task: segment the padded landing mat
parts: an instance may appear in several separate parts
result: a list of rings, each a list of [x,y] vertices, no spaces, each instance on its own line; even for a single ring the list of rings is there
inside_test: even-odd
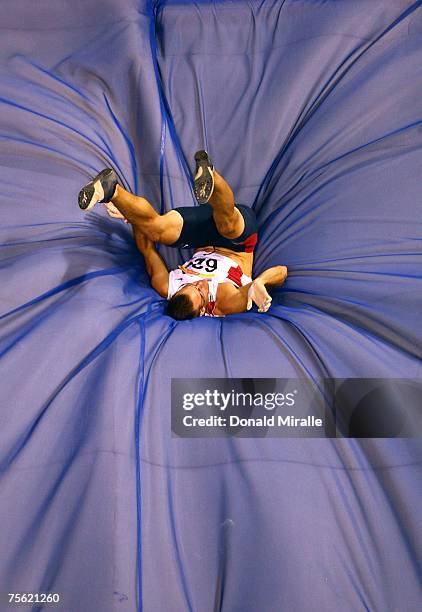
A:
[[[417,542],[420,534],[420,442],[413,439],[176,439],[170,434],[170,382],[172,377],[336,377],[421,378],[421,281],[422,3],[405,0],[297,0],[186,2],[16,0],[3,6],[0,24],[0,125],[1,231],[0,592],[57,592],[65,612],[219,612],[357,612],[412,612],[420,609]],[[260,230],[254,274],[272,265],[287,264],[290,274],[285,286],[275,293],[271,310],[265,316],[254,311],[221,319],[177,322],[164,315],[164,303],[152,288],[128,227],[107,217],[101,206],[84,216],[75,201],[80,187],[103,166],[114,166],[126,188],[149,198],[160,212],[195,204],[189,178],[196,149],[209,150],[216,167],[232,185],[237,201],[256,209]],[[169,266],[176,266],[190,253],[160,248]]]

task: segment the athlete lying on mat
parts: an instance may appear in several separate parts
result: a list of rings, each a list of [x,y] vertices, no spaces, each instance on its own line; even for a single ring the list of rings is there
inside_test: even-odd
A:
[[[277,266],[267,269],[252,281],[253,252],[257,241],[257,223],[253,210],[247,206],[235,205],[233,193],[226,181],[215,171],[206,152],[201,150],[195,154],[196,168],[194,191],[201,207],[180,207],[160,216],[145,198],[133,195],[119,185],[117,176],[112,169],[104,169],[79,192],[79,207],[87,212],[98,202],[104,202],[110,217],[124,220],[132,225],[137,246],[143,255],[153,288],[162,296],[168,299],[167,314],[178,320],[188,319],[200,316],[221,316],[250,310],[254,301],[260,312],[266,312],[272,303],[267,288],[281,286],[287,276],[287,267]],[[155,249],[154,241],[176,248],[194,248],[195,252],[192,258],[177,269],[169,272],[164,262]]]

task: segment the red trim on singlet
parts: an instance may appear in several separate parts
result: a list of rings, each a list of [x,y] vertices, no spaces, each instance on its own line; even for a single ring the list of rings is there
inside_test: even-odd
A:
[[[238,287],[242,286],[241,280],[243,273],[242,269],[241,268],[239,264],[237,267],[232,266],[229,270],[227,274],[227,278],[235,283]]]
[[[215,307],[215,301],[209,301],[207,305],[207,314],[212,315],[213,315]]]
[[[245,249],[245,252],[253,252],[255,247],[257,243],[258,235],[257,233],[253,233],[244,241],[236,244],[240,245],[244,245]]]

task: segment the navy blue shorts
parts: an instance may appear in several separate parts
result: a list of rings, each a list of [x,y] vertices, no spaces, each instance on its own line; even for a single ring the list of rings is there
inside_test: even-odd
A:
[[[174,209],[180,213],[184,221],[181,234],[178,240],[169,246],[177,248],[195,248],[209,246],[224,247],[239,252],[253,252],[257,242],[258,232],[257,220],[254,211],[249,207],[242,205],[235,205],[244,218],[245,226],[243,233],[237,238],[233,240],[224,237],[219,234],[213,216],[213,210],[211,204],[204,204],[199,206],[189,207],[179,207]]]

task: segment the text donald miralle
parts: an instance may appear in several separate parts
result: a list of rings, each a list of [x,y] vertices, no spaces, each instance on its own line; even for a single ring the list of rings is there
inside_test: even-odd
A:
[[[172,384],[172,434],[178,437],[222,437],[227,436],[250,437],[308,436],[325,437],[324,426],[324,415],[315,410],[314,391],[296,379],[274,383],[274,379],[259,379],[259,384],[251,379],[211,379],[192,380],[188,379],[173,379]]]
[[[262,407],[266,410],[271,411],[277,407],[286,406],[294,406],[297,389],[285,395],[281,393],[255,393],[255,394],[231,391],[230,393],[222,393],[216,390],[207,390],[203,393],[185,393],[183,397],[183,409],[189,411],[199,406],[217,406],[221,412],[226,412],[228,406],[244,406]],[[292,427],[307,427],[311,426],[322,427],[323,420],[312,415],[305,417],[297,417],[293,415],[276,415],[264,415],[256,417],[243,417],[237,414],[228,414],[228,416],[214,415],[207,417],[196,417],[191,414],[186,414],[183,418],[183,424],[188,427],[224,426],[228,424],[232,426],[252,427],[261,426],[275,427],[274,425]]]
[[[307,437],[398,438],[403,437],[422,438],[422,381],[418,379],[389,379],[355,378],[345,379],[325,378],[318,380],[304,378],[290,379],[217,378],[185,379],[171,379],[171,429],[173,437]]]

